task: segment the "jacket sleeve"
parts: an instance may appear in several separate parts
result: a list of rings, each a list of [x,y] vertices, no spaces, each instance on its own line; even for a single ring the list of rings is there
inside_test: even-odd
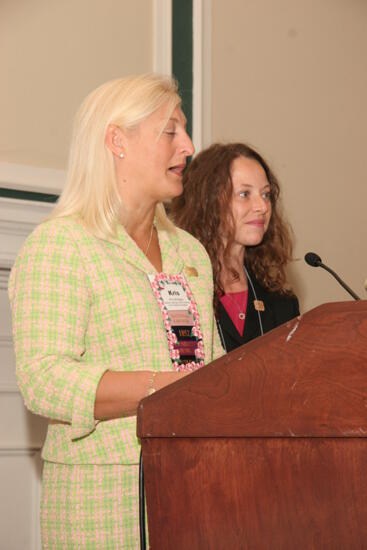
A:
[[[292,295],[292,296],[287,298],[288,300],[288,310],[289,310],[288,314],[289,320],[296,317],[300,315],[299,304],[298,297],[297,299],[296,295]]]
[[[82,360],[85,349],[85,338],[91,302],[90,288],[77,245],[62,220],[56,220],[40,225],[27,240],[17,258],[11,273],[9,283],[9,295],[11,304],[17,380],[27,408],[37,414],[71,424],[71,438],[76,439],[85,436],[95,429],[94,409],[95,393],[101,377],[107,369],[105,365],[96,364]]]
[[[289,321],[300,315],[299,307],[299,303],[297,298],[294,294],[293,296],[282,297],[277,305],[278,325]]]
[[[297,297],[295,295],[293,300],[294,306],[294,317],[296,317],[300,315],[299,302]]]

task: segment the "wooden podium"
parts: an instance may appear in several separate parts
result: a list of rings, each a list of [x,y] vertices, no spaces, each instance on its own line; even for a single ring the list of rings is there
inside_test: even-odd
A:
[[[142,443],[150,544],[153,550],[250,550],[367,549],[367,301],[325,304],[249,343],[176,383],[143,400],[138,409],[138,435]]]

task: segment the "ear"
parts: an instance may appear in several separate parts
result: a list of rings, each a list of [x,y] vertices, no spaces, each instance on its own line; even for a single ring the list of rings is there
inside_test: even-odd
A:
[[[113,154],[119,158],[123,158],[125,151],[125,137],[121,129],[117,125],[110,124],[108,127],[105,138],[105,143],[108,149],[110,149]]]

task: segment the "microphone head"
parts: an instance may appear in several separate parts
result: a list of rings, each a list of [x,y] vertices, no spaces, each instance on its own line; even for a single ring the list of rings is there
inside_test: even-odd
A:
[[[320,266],[322,264],[322,260],[321,259],[317,254],[312,252],[307,252],[304,258],[307,264],[311,266],[316,267]]]

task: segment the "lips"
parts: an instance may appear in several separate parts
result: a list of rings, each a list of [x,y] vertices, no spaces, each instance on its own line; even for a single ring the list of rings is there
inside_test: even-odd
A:
[[[263,220],[252,220],[247,222],[245,222],[249,225],[251,225],[256,227],[263,228],[265,225],[265,221]]]
[[[169,168],[169,171],[180,177],[182,177],[183,171],[184,171],[186,167],[186,163],[181,163],[183,164],[176,165]]]

